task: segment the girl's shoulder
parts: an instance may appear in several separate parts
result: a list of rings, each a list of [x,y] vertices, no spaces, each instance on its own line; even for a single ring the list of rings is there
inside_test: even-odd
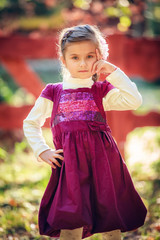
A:
[[[59,83],[48,83],[42,91],[40,95],[42,97],[49,99],[49,100],[54,101],[54,99],[56,92],[59,92],[62,88],[62,82],[57,82]]]
[[[93,84],[93,88],[95,89],[99,92],[102,97],[104,97],[108,92],[114,88],[115,88],[111,83],[106,80],[102,81],[98,81]]]

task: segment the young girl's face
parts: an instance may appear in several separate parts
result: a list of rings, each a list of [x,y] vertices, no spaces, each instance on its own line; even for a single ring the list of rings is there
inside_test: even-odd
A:
[[[71,43],[66,47],[65,52],[65,56],[61,58],[62,61],[65,66],[69,71],[72,77],[77,78],[83,79],[91,77],[92,75],[91,71],[94,63],[97,61],[96,50],[97,47],[95,43],[91,41],[82,41],[80,42]]]

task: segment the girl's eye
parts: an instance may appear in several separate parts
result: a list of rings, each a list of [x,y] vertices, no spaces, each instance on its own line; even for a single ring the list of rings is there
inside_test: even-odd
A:
[[[93,58],[93,55],[88,55],[88,58]]]
[[[79,58],[75,56],[73,57],[72,58],[72,59],[77,60]]]

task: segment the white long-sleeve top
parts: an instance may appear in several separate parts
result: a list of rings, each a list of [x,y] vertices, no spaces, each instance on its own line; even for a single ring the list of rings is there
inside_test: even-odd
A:
[[[137,88],[135,83],[131,81],[125,73],[118,68],[110,74],[106,79],[109,82],[115,87],[111,90],[104,96],[102,100],[103,106],[105,111],[116,110],[136,110],[142,103],[142,98]],[[46,118],[50,117],[53,106],[54,103],[50,100],[43,97],[39,97],[36,101],[34,106],[30,112],[27,117],[23,122],[23,127],[24,133],[38,161],[42,161],[38,156],[44,151],[50,148],[46,143],[43,137],[41,128],[45,122]],[[63,82],[63,89],[73,89],[86,87],[91,88],[94,83],[92,77],[86,79],[70,78],[66,81]]]

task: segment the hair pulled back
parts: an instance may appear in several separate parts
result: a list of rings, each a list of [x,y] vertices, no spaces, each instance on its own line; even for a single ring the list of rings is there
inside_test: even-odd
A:
[[[101,54],[104,60],[105,59],[106,60],[109,54],[108,53],[108,44],[107,44],[105,39],[100,31],[97,26],[92,26],[87,24],[85,25],[79,25],[68,28],[63,29],[60,33],[59,35],[58,50],[59,57],[63,56],[65,59],[65,51],[68,45],[75,42],[86,41],[91,41],[95,43]],[[62,74],[63,76],[66,74],[66,70],[62,63]],[[92,78],[95,82],[98,78],[98,74],[94,74]]]

